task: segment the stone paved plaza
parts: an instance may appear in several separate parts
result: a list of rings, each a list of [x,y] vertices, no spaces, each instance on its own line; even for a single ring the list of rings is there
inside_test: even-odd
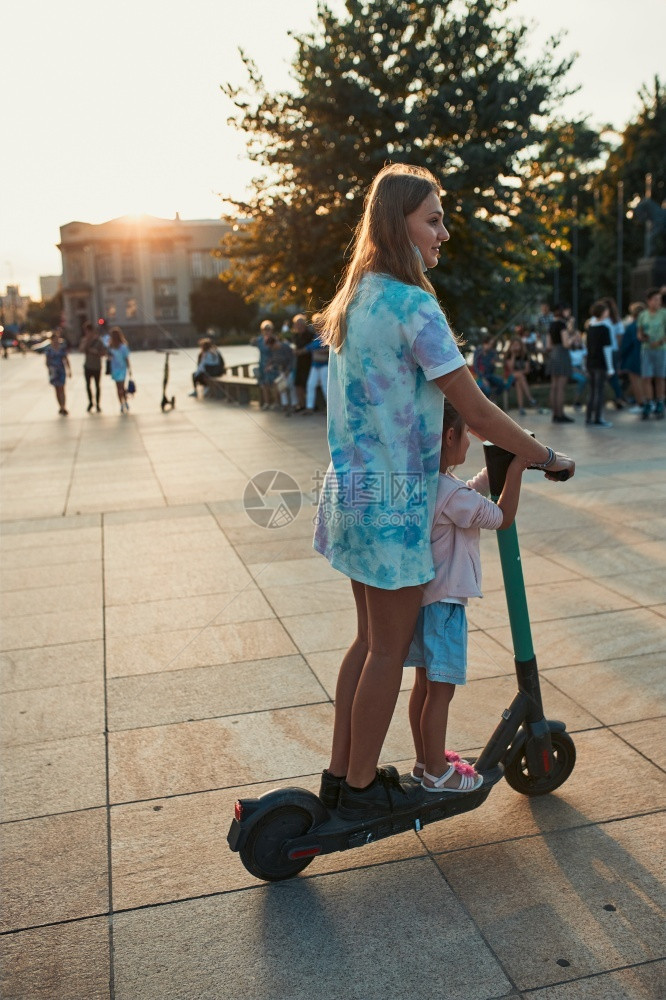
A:
[[[148,352],[133,356],[138,393],[129,417],[121,417],[105,378],[102,415],[86,415],[81,356],[74,354],[68,418],[60,417],[39,356],[0,360],[2,403],[1,736],[2,740],[1,995],[6,1000],[390,1000],[423,996],[446,1000],[657,1000],[666,996],[663,869],[666,623],[666,425],[613,413],[614,429],[553,426],[545,414],[528,420],[540,439],[578,459],[577,477],[569,484],[549,484],[538,472],[527,473],[517,522],[546,714],[566,721],[579,757],[571,779],[551,796],[528,800],[501,781],[480,810],[364,848],[316,860],[296,880],[267,886],[251,877],[225,843],[235,799],[286,783],[315,788],[329,748],[336,669],[355,628],[350,586],[311,550],[312,489],[327,460],[324,418],[306,419],[187,397],[192,360],[183,353],[171,360],[176,410],[160,412],[162,356]],[[470,681],[453,701],[448,744],[470,754],[482,746],[514,692],[512,650],[494,537],[483,538],[485,599],[470,603]],[[302,510],[290,524],[272,531],[253,524],[240,501],[249,478],[271,468],[288,472],[304,492]],[[407,710],[407,675],[382,758],[406,769],[412,762]],[[465,467],[471,475],[483,462],[476,444]]]

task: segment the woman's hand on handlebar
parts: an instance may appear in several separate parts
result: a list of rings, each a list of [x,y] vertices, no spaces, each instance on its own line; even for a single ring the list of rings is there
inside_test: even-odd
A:
[[[556,453],[554,462],[545,471],[545,477],[552,481],[564,481],[573,477],[575,473],[575,461],[560,453]]]

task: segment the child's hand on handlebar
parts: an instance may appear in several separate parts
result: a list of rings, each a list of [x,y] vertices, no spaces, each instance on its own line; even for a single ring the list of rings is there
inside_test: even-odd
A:
[[[515,455],[511,461],[508,470],[521,474],[528,468],[529,464],[525,459],[517,455]]]

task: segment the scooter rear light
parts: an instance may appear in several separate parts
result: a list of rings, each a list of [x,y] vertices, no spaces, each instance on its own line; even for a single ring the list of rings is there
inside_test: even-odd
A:
[[[542,753],[542,758],[544,770],[545,773],[549,773],[551,769],[550,760],[550,753],[545,749]]]
[[[240,822],[242,819],[243,812],[243,808],[242,803],[238,800],[236,800],[234,808],[234,815],[236,820]]]
[[[315,846],[317,847],[306,848],[298,850],[293,850],[288,853],[289,860],[293,860],[307,857],[311,857],[321,853],[321,846]]]

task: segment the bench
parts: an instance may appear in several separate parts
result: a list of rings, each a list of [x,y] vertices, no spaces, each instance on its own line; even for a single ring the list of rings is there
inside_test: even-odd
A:
[[[258,390],[257,380],[250,374],[250,370],[257,365],[253,363],[233,366],[227,368],[224,375],[216,376],[206,376],[206,385],[212,394],[243,405],[249,404],[252,398],[253,390]]]

